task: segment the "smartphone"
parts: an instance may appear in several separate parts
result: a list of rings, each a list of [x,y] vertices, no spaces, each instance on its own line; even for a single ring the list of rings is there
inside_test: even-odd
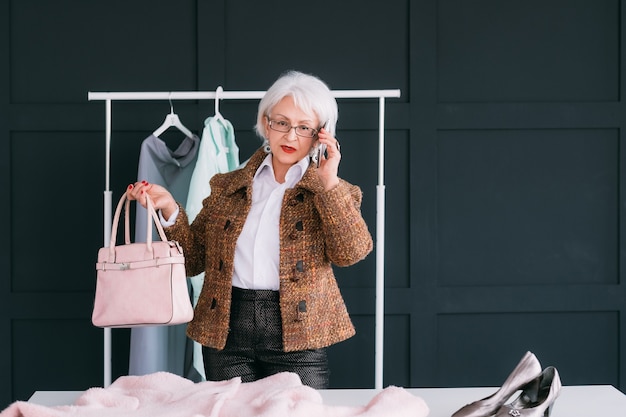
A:
[[[320,144],[318,147],[317,164],[317,166],[319,169],[322,158],[326,156],[326,145],[324,144]]]
[[[322,157],[326,157],[327,156],[326,151],[326,147],[328,147],[324,144],[319,144],[318,148],[317,163],[317,167],[319,168],[321,163]],[[324,127],[325,130],[328,131],[328,126],[329,122],[327,122]]]

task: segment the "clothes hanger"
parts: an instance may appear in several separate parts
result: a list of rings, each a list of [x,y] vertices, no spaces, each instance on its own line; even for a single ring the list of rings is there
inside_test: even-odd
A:
[[[174,113],[172,101],[170,96],[169,100],[170,106],[170,113],[166,117],[162,125],[153,132],[154,137],[158,137],[170,127],[175,127],[185,134],[189,138],[193,137],[193,133],[188,129],[184,126],[180,120],[178,115]]]
[[[224,119],[219,110],[219,106],[220,96],[223,91],[223,90],[222,86],[218,86],[215,93],[215,106],[214,117],[219,120],[224,121]]]
[[[218,86],[215,93],[215,101],[214,118],[219,121],[225,122],[225,120],[221,114],[219,110],[219,106],[220,96],[223,91],[223,90],[222,86]],[[225,138],[221,137],[219,146],[227,153],[230,151],[229,148],[225,142]]]

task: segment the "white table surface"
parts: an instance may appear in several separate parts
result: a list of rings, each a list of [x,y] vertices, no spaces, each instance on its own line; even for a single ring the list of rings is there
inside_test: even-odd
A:
[[[594,386],[564,386],[553,407],[551,417],[626,417],[626,395],[610,385],[596,385]],[[450,417],[453,413],[464,405],[491,395],[499,388],[407,388],[407,391],[424,399],[430,409],[429,417]],[[376,390],[326,390],[321,392],[325,403],[332,405],[351,405],[364,404],[375,394]]]
[[[610,385],[593,385],[591,386],[563,386],[550,417],[626,417],[626,395]],[[429,417],[450,417],[452,413],[464,405],[485,397],[495,392],[498,388],[483,387],[479,388],[407,388],[407,391],[424,399],[430,409]],[[332,405],[364,405],[379,391],[372,389],[330,389],[320,391],[325,404]],[[28,402],[47,406],[66,405],[73,404],[83,391],[36,391]]]

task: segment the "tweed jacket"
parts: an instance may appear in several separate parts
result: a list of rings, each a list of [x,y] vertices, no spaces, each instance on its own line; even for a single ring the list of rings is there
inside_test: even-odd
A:
[[[362,195],[360,188],[343,180],[331,190],[325,192],[317,174],[315,165],[311,164],[295,187],[285,191],[280,217],[279,293],[283,335],[283,347],[286,352],[326,347],[353,336],[355,331],[337,284],[331,265],[348,266],[358,262],[371,252],[373,245],[372,238],[360,211]],[[184,250],[187,274],[192,277],[204,271],[205,278],[194,316],[187,329],[188,336],[202,345],[222,350],[225,346],[229,330],[234,252],[236,244],[251,206],[253,176],[265,157],[265,153],[260,149],[250,159],[244,168],[224,174],[216,174],[210,181],[212,193],[203,202],[203,207],[190,226],[184,208],[179,206],[180,212],[173,225],[165,229],[168,238],[179,242]]]

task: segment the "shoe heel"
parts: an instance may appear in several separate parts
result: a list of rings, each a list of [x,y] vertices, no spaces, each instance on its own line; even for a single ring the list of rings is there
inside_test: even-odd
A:
[[[539,383],[538,396],[535,402],[520,401],[516,400],[509,404],[503,405],[497,412],[495,417],[549,417],[554,405],[555,401],[559,395],[562,386],[558,372],[555,367],[549,366],[541,374],[539,378]]]
[[[518,364],[507,378],[499,390],[490,396],[474,402],[463,407],[455,412],[451,417],[480,417],[491,416],[517,391],[526,386],[538,377],[541,373],[541,366],[535,355],[531,352],[526,352]]]

